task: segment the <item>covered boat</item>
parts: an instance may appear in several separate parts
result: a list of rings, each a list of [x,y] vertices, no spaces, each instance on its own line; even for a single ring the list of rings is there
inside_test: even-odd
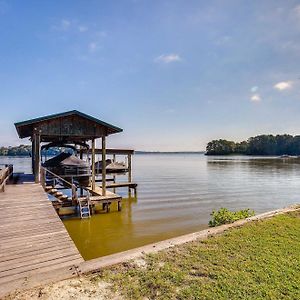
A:
[[[126,173],[128,170],[125,163],[121,162],[115,162],[110,159],[108,159],[105,161],[106,167],[106,172],[109,173]],[[95,167],[97,174],[100,174],[102,171],[102,161],[99,161],[95,163]]]
[[[44,162],[43,166],[52,172],[62,177],[68,181],[75,180],[82,184],[88,184],[90,175],[91,173],[89,165],[87,162],[69,153],[62,152],[58,155]]]

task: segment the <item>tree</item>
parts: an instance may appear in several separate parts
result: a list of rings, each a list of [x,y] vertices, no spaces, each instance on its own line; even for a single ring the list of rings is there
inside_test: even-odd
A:
[[[208,143],[207,147],[206,148],[206,154],[209,155],[225,155],[230,154],[235,152],[235,142],[231,141],[223,140],[224,139],[220,139],[218,140],[214,140]]]

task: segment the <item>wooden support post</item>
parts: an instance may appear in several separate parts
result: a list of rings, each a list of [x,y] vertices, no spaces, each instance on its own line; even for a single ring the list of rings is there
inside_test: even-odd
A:
[[[30,149],[32,149],[31,153],[32,167],[32,174],[34,174],[35,170],[34,172],[35,160],[35,152],[34,154],[35,150],[35,138],[34,133],[31,139],[32,144],[32,148]]]
[[[41,176],[40,177],[41,183],[44,189],[45,189],[46,185],[46,176],[45,169],[43,168],[41,168],[41,173],[40,171]]]
[[[108,202],[105,202],[107,203],[103,203],[103,210],[104,210],[108,213],[110,210],[110,204],[112,203]]]
[[[34,131],[33,137],[33,141],[34,149],[33,147],[34,159],[34,173],[35,183],[39,183],[40,181],[40,161],[41,157],[40,140],[40,130],[39,130],[35,128]]]
[[[83,150],[82,152],[83,148],[81,145],[79,151],[80,151],[79,156],[79,157],[82,161],[83,157]]]
[[[132,181],[132,165],[131,156],[132,155],[128,154],[128,182],[131,183]],[[128,192],[130,198],[131,196],[131,191],[130,187],[128,187]]]
[[[129,153],[128,158],[128,182],[131,182],[132,180],[132,163],[131,156]]]
[[[102,196],[106,196],[106,137],[104,136],[102,136]]]
[[[117,162],[116,161],[116,154],[113,154],[113,163]],[[116,176],[114,173],[113,178],[113,183],[116,183]],[[116,188],[113,188],[113,193],[116,193]]]
[[[75,184],[72,183],[72,188],[71,186],[72,194],[72,205],[78,205],[78,202],[77,189],[75,185]]]
[[[95,190],[95,140],[93,137],[92,142],[92,182],[91,184],[92,190]]]

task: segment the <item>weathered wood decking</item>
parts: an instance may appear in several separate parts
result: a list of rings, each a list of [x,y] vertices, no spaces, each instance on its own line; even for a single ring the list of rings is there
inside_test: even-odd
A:
[[[37,282],[39,277],[51,273],[66,277],[68,272],[70,277],[76,270],[78,264],[84,261],[55,211],[45,192],[40,184],[28,183],[8,185],[5,192],[0,194],[0,297],[8,291],[12,290],[13,288],[20,287],[33,277]]]

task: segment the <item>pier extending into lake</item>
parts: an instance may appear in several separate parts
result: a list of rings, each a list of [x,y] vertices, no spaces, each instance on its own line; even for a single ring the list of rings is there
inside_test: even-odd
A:
[[[11,184],[6,186],[5,192],[0,194],[0,297],[9,291],[16,288],[20,288],[30,280],[41,281],[52,273],[52,276],[61,276],[64,278],[74,275],[79,264],[84,261],[48,198],[46,193],[40,184],[33,183],[33,176],[20,175],[17,184]]]

